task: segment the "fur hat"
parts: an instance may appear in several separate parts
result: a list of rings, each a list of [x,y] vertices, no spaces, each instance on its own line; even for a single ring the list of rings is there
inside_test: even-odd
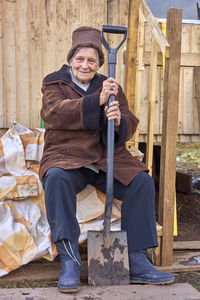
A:
[[[93,48],[97,50],[99,55],[99,63],[100,67],[103,65],[104,61],[104,55],[102,49],[101,35],[101,31],[97,29],[92,27],[88,27],[84,26],[85,27],[80,27],[75,30],[72,35],[72,46],[67,56],[67,60],[69,64],[71,59],[72,58],[76,50],[81,47],[86,47]]]

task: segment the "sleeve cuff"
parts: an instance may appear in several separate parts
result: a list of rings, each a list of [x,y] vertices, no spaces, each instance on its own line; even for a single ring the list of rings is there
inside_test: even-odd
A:
[[[127,139],[128,133],[128,127],[126,121],[124,117],[121,118],[120,126],[118,130],[114,132],[115,136],[115,147],[121,146],[121,145],[125,144]],[[102,132],[102,140],[105,145],[107,145],[107,123]]]
[[[103,107],[99,105],[99,93],[95,93],[95,94],[85,96],[83,100],[82,109],[83,126],[85,130],[89,131],[94,130],[100,130],[103,124],[104,118],[104,109]]]

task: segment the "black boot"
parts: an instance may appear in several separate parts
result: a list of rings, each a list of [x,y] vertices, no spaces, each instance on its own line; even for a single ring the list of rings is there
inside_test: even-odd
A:
[[[81,262],[81,258],[78,249],[78,244],[76,243],[72,243],[68,240],[67,239],[63,239],[56,242],[55,243],[57,249],[60,255],[61,270],[59,279],[57,285],[58,290],[62,292],[75,292],[79,290],[80,288],[80,276]]]
[[[147,257],[147,251],[145,250],[139,250],[141,251],[137,251],[130,253],[129,254],[130,275],[131,284],[132,283],[136,283],[157,284],[161,284],[170,283],[174,281],[174,276],[172,273],[162,272],[156,269],[150,262]]]

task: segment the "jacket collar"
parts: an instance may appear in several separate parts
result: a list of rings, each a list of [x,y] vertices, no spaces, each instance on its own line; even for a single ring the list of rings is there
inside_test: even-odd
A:
[[[62,82],[66,84],[69,84],[78,91],[82,94],[86,94],[84,95],[90,94],[94,92],[98,89],[102,87],[102,84],[103,82],[107,77],[101,74],[97,73],[95,75],[92,80],[91,79],[90,85],[87,91],[85,91],[78,86],[74,83],[72,82],[70,72],[69,73],[70,68],[69,66],[64,64],[59,71],[57,71],[47,75],[44,79],[43,84],[46,85],[54,83],[57,83]]]

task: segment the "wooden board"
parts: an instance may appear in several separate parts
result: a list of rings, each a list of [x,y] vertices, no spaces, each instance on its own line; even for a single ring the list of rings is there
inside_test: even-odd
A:
[[[152,46],[151,57],[150,72],[150,76],[149,80],[150,84],[149,93],[149,97],[148,118],[147,139],[146,165],[147,164],[149,170],[149,174],[152,176],[153,153],[153,148],[154,138],[153,140],[154,134],[154,128],[155,108],[156,87],[157,63],[157,50],[158,46],[156,41],[153,36],[152,39]]]
[[[138,40],[138,46],[137,53],[138,51],[137,58],[136,70],[135,87],[135,94],[134,109],[134,113],[136,117],[140,120],[140,116],[141,116],[140,112],[141,102],[142,80],[143,64],[143,58],[144,38],[144,16],[140,10],[139,11]],[[134,143],[134,147],[137,148],[138,148],[139,140],[139,127],[137,127],[136,131],[133,137]]]
[[[2,33],[2,1],[0,1],[0,128],[5,126],[4,122],[5,122],[4,116],[5,114],[5,107],[3,93],[3,47],[2,42],[3,38]]]
[[[189,67],[200,66],[200,57],[199,53],[181,53],[181,66],[184,67]],[[144,54],[144,64],[148,66],[149,64],[150,66],[150,53],[149,51],[145,51]],[[162,66],[162,57],[161,53],[158,53],[158,66]]]
[[[176,250],[189,250],[187,249],[194,250],[200,250],[200,241],[176,241],[178,242],[174,242],[173,245],[173,249]]]
[[[5,106],[4,109],[3,122],[5,126],[9,126],[10,120],[16,120],[17,118],[16,111],[17,107],[16,102],[16,54],[15,31],[15,20],[16,6],[16,2],[8,1],[2,1],[2,26],[3,32],[2,30],[3,42],[2,61],[3,67],[2,65],[3,71],[3,95],[4,97],[3,102]]]
[[[176,150],[177,138],[179,90],[176,87],[179,86],[180,64],[181,42],[182,16],[182,10],[178,9],[169,9],[167,15],[167,28],[166,35],[170,45],[170,52],[169,59],[167,59],[165,64],[164,93],[163,119],[162,134],[161,155],[160,174],[159,197],[158,221],[163,227],[161,265],[168,265],[172,264],[173,248],[173,235],[174,213],[175,178],[176,170]]]
[[[28,0],[22,0],[20,1],[16,1],[16,18],[18,21],[15,26],[17,34],[16,43],[16,102],[16,117],[17,121],[27,127],[30,125],[29,120],[30,122],[30,117],[29,94],[29,58],[28,27]]]
[[[171,272],[175,273],[178,272],[185,272],[200,271],[200,264],[192,265],[186,264],[192,259],[196,256],[200,256],[200,251],[192,251],[188,252],[188,251],[181,252],[176,251],[173,255],[173,261],[172,265],[168,266],[158,266],[157,268],[162,271]]]
[[[29,3],[29,62],[30,74],[29,81],[30,79],[29,94],[30,112],[31,112],[29,120],[31,129],[35,127],[40,126],[40,112],[42,95],[41,91],[42,77],[42,27],[42,19],[41,21],[42,16],[41,11],[42,7],[41,5],[41,1],[30,0]],[[19,101],[23,101],[21,98]]]
[[[139,2],[138,0],[136,1],[130,1],[129,13],[128,18],[128,30],[127,43],[126,60],[126,64],[125,85],[125,91],[129,104],[129,105],[131,112],[134,112],[135,97],[136,75],[136,71],[137,49],[138,37],[139,15]]]
[[[195,92],[195,96],[197,107],[198,120],[199,126],[199,131],[200,129],[200,67],[195,67],[194,70],[194,80]]]

